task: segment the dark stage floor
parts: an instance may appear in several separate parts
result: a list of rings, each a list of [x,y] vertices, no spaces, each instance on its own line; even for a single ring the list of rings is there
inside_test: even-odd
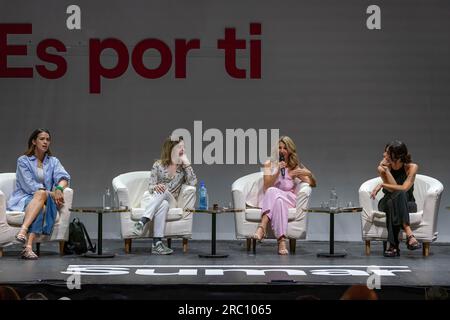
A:
[[[39,290],[54,299],[64,296],[74,299],[261,299],[297,299],[301,297],[313,296],[322,299],[338,299],[349,286],[361,284],[374,287],[380,299],[424,299],[434,293],[445,297],[450,286],[450,245],[432,244],[430,256],[424,258],[421,251],[408,251],[403,245],[400,258],[382,258],[382,244],[373,242],[371,256],[365,256],[363,242],[337,242],[335,251],[347,251],[346,258],[320,258],[315,255],[328,250],[328,242],[298,242],[296,255],[282,256],[276,255],[276,243],[270,240],[258,245],[256,254],[246,252],[244,241],[218,241],[217,253],[227,253],[230,257],[219,259],[200,258],[198,254],[210,252],[210,241],[190,241],[188,253],[183,254],[180,241],[173,240],[174,254],[169,256],[157,256],[150,253],[151,240],[134,241],[132,254],[125,254],[121,240],[109,240],[104,242],[104,251],[117,253],[113,259],[95,259],[78,256],[58,256],[56,244],[49,243],[41,245],[41,258],[36,261],[24,261],[19,258],[20,246],[5,247],[5,255],[0,260],[0,284],[13,286],[22,294]]]

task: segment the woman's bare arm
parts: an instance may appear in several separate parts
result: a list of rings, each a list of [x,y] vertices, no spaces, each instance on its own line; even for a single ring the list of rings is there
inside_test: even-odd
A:
[[[418,165],[416,164],[409,164],[408,166],[407,173],[407,177],[403,184],[399,185],[395,183],[384,183],[383,181],[382,187],[393,191],[407,191],[413,186],[418,169]]]

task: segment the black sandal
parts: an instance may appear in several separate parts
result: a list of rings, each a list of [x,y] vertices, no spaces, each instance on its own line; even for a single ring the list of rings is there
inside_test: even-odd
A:
[[[409,235],[411,236],[407,236],[406,242],[408,250],[414,250],[422,248],[421,244],[419,243],[413,234]],[[411,239],[413,238],[415,239],[415,243],[414,244],[410,244],[410,239]]]
[[[391,246],[383,253],[384,257],[395,257],[400,256],[400,249],[393,246]]]

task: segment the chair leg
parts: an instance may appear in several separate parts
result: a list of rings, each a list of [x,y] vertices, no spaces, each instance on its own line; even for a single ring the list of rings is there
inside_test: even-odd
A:
[[[366,240],[365,243],[365,254],[366,256],[370,256],[371,252],[371,249],[370,244],[371,246],[370,240]]]
[[[246,246],[247,252],[250,252],[251,248],[251,244],[252,244],[251,240],[252,240],[251,238],[247,238],[246,241]]]
[[[167,238],[167,245],[170,249],[172,244],[172,239],[171,238]]]
[[[427,257],[428,255],[429,257],[430,248],[430,244],[429,242],[425,242],[422,244],[423,256]]]
[[[65,242],[64,240],[60,240],[59,243],[59,253],[62,257],[64,254],[64,248]]]
[[[40,243],[37,242],[36,245],[36,255],[40,256]]]
[[[3,247],[0,247],[0,257],[3,257],[4,254]]]
[[[128,254],[131,252],[132,244],[132,239],[126,239],[124,240],[125,244],[125,253]]]
[[[289,246],[290,252],[291,254],[295,254],[296,248],[296,239],[289,239]]]
[[[186,253],[188,250],[188,240],[187,238],[183,238],[182,243],[183,241],[183,253]]]
[[[253,254],[256,254],[256,239],[250,239],[252,240],[252,244]]]

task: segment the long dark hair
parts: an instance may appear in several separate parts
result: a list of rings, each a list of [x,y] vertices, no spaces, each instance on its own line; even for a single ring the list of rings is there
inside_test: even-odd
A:
[[[406,164],[412,162],[411,156],[408,151],[406,144],[401,141],[397,140],[394,140],[387,145],[385,149],[388,154],[389,154],[390,158],[394,161],[400,160],[401,162]]]
[[[33,145],[33,140],[36,140],[39,134],[43,132],[47,133],[50,137],[51,140],[51,135],[48,129],[42,128],[38,128],[33,131],[28,140],[28,148],[24,154],[27,156],[31,156],[34,155],[35,147],[35,145]],[[53,155],[52,154],[50,150],[50,148],[48,148],[46,154],[49,156]]]

